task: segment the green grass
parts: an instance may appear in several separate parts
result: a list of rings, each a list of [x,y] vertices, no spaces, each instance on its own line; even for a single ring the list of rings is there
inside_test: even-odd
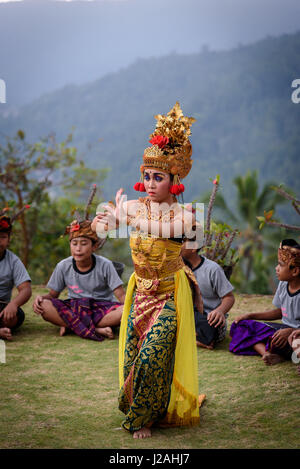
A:
[[[299,393],[300,379],[292,362],[286,362],[268,368],[259,357],[235,356],[228,351],[229,337],[213,351],[198,349],[199,375],[200,392],[206,394],[207,398],[201,410],[200,427],[153,430],[153,438],[145,440],[134,440],[130,434],[120,428],[122,415],[118,409],[118,340],[99,342],[81,339],[74,335],[59,337],[57,327],[45,322],[32,311],[32,303],[35,296],[46,291],[40,287],[33,287],[33,297],[25,307],[26,319],[22,327],[15,334],[12,342],[6,342],[6,364],[0,364],[1,382],[0,401],[1,411],[0,448],[113,448],[117,449],[144,448],[190,449],[197,448],[299,448]],[[238,314],[251,310],[264,310],[271,306],[272,296],[238,295],[229,322]]]

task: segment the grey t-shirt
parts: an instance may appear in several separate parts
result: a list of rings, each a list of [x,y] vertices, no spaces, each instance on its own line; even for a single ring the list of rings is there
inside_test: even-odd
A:
[[[207,314],[219,306],[223,297],[234,289],[231,283],[227,279],[223,270],[216,262],[215,262],[202,256],[202,260],[199,266],[192,270],[196,278],[203,298],[204,312]]]
[[[288,286],[288,282],[284,281],[280,281],[279,283],[273,299],[273,303],[277,308],[281,308],[282,314],[282,323],[290,327],[295,328],[300,328],[300,290],[292,294],[289,291]]]
[[[30,277],[25,267],[19,257],[15,255],[12,251],[6,249],[2,258],[0,261],[0,300],[7,302],[11,300],[12,291],[14,287],[17,287],[24,282],[31,281]]]
[[[62,260],[56,266],[46,286],[60,293],[66,286],[68,289],[68,298],[82,298],[84,297],[93,298],[97,300],[116,301],[113,294],[113,290],[124,284],[118,274],[111,261],[101,256],[92,254],[93,264],[90,270],[85,272],[80,272],[77,267],[75,261],[72,256]]]

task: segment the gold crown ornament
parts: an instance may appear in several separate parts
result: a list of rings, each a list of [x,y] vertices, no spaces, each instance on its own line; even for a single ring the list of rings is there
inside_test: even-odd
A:
[[[191,133],[190,127],[197,120],[191,117],[185,117],[177,101],[175,105],[166,115],[156,115],[157,122],[155,130],[150,136],[149,142],[153,145],[145,149],[143,157],[143,163],[140,168],[141,172],[141,181],[135,184],[134,189],[140,191],[145,191],[145,187],[143,181],[144,168],[155,168],[167,172],[173,176],[173,184],[171,188],[171,193],[178,195],[184,191],[184,185],[179,181],[187,176],[192,166],[193,160],[191,159],[192,151],[192,146],[189,140]]]

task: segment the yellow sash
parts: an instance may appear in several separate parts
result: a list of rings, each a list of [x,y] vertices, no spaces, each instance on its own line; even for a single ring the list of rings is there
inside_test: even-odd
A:
[[[173,378],[171,388],[171,394],[166,416],[160,426],[196,425],[199,421],[198,383],[197,362],[197,355],[195,329],[193,306],[191,291],[187,277],[183,269],[181,269],[174,273],[175,289],[175,301],[177,320],[177,335],[175,353],[175,358]],[[120,331],[119,346],[119,382],[120,388],[124,385],[123,369],[127,327],[128,318],[132,304],[133,294],[136,287],[136,275],[134,272],[130,278],[127,289],[122,318]]]

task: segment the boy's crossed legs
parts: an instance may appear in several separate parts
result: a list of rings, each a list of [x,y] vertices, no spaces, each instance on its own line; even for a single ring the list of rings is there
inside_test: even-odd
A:
[[[95,326],[95,330],[97,334],[112,339],[114,338],[112,327],[121,325],[120,324],[123,309],[123,305],[121,305],[116,308],[104,316]],[[60,326],[60,336],[64,336],[68,327],[67,325],[60,316],[57,310],[49,299],[44,299],[41,304],[43,311],[42,315],[43,319],[55,325]]]

